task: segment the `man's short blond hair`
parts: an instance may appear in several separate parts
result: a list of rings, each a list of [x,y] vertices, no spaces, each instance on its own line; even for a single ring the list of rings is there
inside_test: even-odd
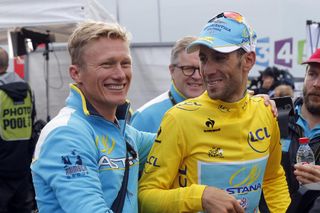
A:
[[[101,38],[118,39],[122,40],[130,44],[130,40],[131,36],[129,32],[123,27],[116,23],[109,23],[93,21],[89,21],[79,24],[78,26],[73,32],[69,38],[68,43],[68,49],[71,59],[71,63],[78,66],[82,66],[86,63],[82,60],[82,56],[84,48],[88,43],[94,40],[97,40]]]
[[[186,36],[182,38],[178,40],[177,40],[171,51],[171,56],[170,63],[172,64],[176,64],[178,59],[178,55],[182,52],[186,51],[186,47],[198,38],[194,36]]]

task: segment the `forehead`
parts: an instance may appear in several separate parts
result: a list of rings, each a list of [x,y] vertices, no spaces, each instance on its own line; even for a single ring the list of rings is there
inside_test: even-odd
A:
[[[199,60],[199,53],[200,52],[196,51],[192,53],[189,53],[189,54],[185,51],[181,51],[178,55],[178,59],[181,60]]]
[[[219,55],[224,56],[228,56],[232,53],[222,53],[215,50],[207,47],[203,45],[200,45],[199,54],[200,55],[204,54],[205,55]]]
[[[309,63],[308,66],[309,66],[307,70],[308,71],[320,72],[320,63]]]
[[[104,37],[97,39],[93,40],[86,44],[83,51],[85,56],[88,56],[99,57],[103,55],[105,56],[108,55],[112,55],[116,56],[121,55],[130,55],[130,50],[128,42],[120,39],[112,39],[105,37]]]

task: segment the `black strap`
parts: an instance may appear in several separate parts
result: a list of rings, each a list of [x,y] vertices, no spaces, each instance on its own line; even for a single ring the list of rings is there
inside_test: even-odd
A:
[[[271,99],[275,101],[278,112],[278,122],[281,135],[281,138],[287,138],[289,134],[288,129],[288,125],[290,116],[294,115],[294,108],[293,104],[292,99],[291,97],[276,97],[278,98],[273,98]]]
[[[310,146],[314,153],[315,159],[315,163],[316,165],[320,165],[320,136],[315,136],[317,137],[312,138],[309,143]]]
[[[168,95],[170,100],[173,106],[177,104],[177,103],[172,94],[170,90],[168,93]]]
[[[137,154],[130,144],[126,141],[126,155],[125,166],[125,170],[121,188],[120,189],[116,198],[113,203],[111,207],[111,210],[115,213],[122,213],[123,208],[125,200],[125,196],[126,196],[128,182],[129,174],[129,165],[130,167],[129,160],[129,153],[131,154],[133,158],[137,158]]]

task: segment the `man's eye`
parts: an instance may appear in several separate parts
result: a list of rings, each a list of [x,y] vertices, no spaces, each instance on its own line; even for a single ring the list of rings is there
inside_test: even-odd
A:
[[[124,62],[120,65],[125,68],[130,68],[131,66],[131,62]]]
[[[214,55],[214,60],[217,61],[222,61],[226,59],[226,57],[222,55],[216,55],[215,57]]]
[[[187,71],[193,71],[194,68],[193,67],[185,66],[181,68],[184,70]]]
[[[112,68],[113,64],[114,63],[105,63],[100,66],[103,68]]]

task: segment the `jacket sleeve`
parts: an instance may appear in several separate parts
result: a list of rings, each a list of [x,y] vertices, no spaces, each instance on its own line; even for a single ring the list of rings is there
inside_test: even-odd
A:
[[[172,188],[173,183],[177,175],[180,166],[186,153],[186,148],[183,137],[178,124],[171,115],[167,113],[162,122],[153,146],[149,154],[143,173],[142,177],[139,183],[139,206],[141,212],[183,212],[202,211],[202,203],[201,198],[205,186],[194,184],[190,186],[178,188]]]
[[[271,136],[271,141],[269,157],[267,164],[265,173],[263,186],[264,196],[268,206],[270,212],[285,213],[291,201],[284,171],[281,165],[281,149],[279,128],[277,123],[275,120],[274,130]]]
[[[133,140],[137,146],[138,153],[139,157],[139,170],[142,170],[144,166],[151,148],[155,139],[156,135],[155,133],[144,132],[142,131],[137,130],[130,125],[127,125],[126,128],[127,136],[132,135],[130,136],[134,135],[135,137]]]
[[[146,132],[156,132],[156,130],[152,122],[150,122],[150,119],[151,115],[145,114],[148,112],[144,112],[142,113],[138,111],[136,111],[133,115],[131,119],[131,125],[138,130]]]
[[[109,208],[103,197],[103,192],[99,177],[97,161],[98,152],[94,142],[90,134],[89,130],[82,130],[80,135],[78,128],[70,127],[59,127],[48,134],[42,146],[39,157],[32,165],[32,171],[34,175],[41,178],[37,179],[34,178],[36,193],[40,193],[42,197],[38,197],[42,203],[46,202],[50,199],[45,191],[47,187],[52,189],[55,197],[63,210],[67,213],[77,212],[78,213],[85,213],[90,212],[101,213],[112,212]],[[46,205],[39,205],[40,212],[52,212],[52,209],[47,209]],[[37,180],[42,180],[43,184],[37,185]]]

